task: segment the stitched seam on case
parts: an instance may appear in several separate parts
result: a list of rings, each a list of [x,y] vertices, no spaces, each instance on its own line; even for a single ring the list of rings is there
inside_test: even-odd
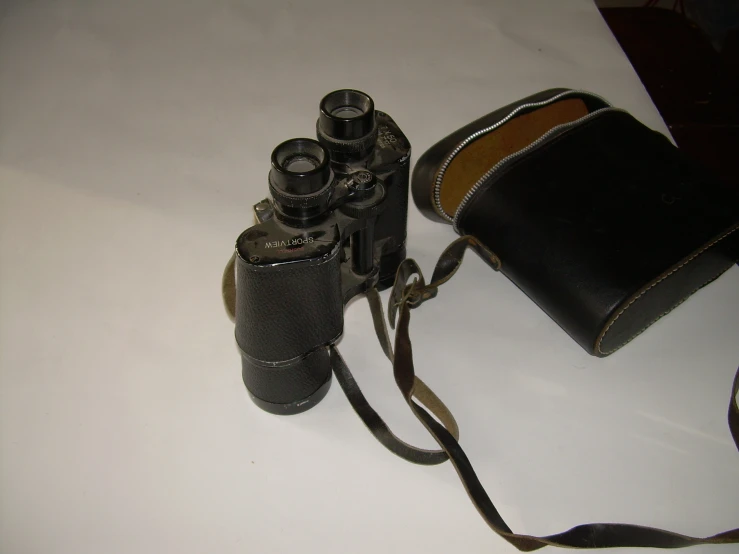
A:
[[[710,248],[734,232],[739,229],[739,225],[733,227],[730,231],[719,237],[696,252],[686,260],[650,285],[623,307],[616,316],[609,324],[596,343],[597,352],[607,355],[617,350],[635,338],[655,322],[680,304],[698,290],[716,278],[733,264],[733,262],[725,269],[718,274],[695,289],[668,310],[649,323],[642,329],[622,344],[611,350],[604,352],[601,348],[602,343],[611,328],[625,311],[650,290],[676,272],[698,257]]]
[[[702,284],[695,288],[675,304],[647,324],[636,333],[621,344],[608,351],[604,352],[599,349],[600,354],[609,355],[618,350],[629,343],[663,317],[668,314],[688,299],[696,292],[716,279],[729,269],[733,264],[735,262],[731,262],[728,266],[724,268],[715,275]]]

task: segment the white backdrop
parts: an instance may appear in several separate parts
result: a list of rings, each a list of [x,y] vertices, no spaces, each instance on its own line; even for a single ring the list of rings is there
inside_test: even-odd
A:
[[[378,108],[391,114],[412,141],[415,159],[435,141],[469,121],[517,99],[556,85],[599,93],[655,129],[667,130],[634,72],[591,1],[282,1],[13,1],[0,6],[0,551],[7,554],[48,553],[516,552],[488,529],[468,500],[451,465],[419,468],[391,455],[368,434],[335,383],[325,400],[304,415],[282,418],[262,412],[249,401],[241,380],[239,358],[220,297],[220,276],[238,233],[252,224],[251,205],[265,196],[270,150],[285,138],[313,135],[319,98],[336,88],[358,88],[372,95]],[[609,359],[591,358],[505,278],[470,255],[459,273],[435,300],[414,313],[412,328],[418,374],[447,402],[461,426],[461,441],[483,483],[514,531],[548,535],[590,521],[633,522],[705,536],[739,525],[739,460],[725,423],[730,384],[739,359],[739,270],[733,269]],[[355,301],[348,307],[340,349],[374,407],[399,434],[416,445],[435,446],[401,399],[375,338],[366,301]],[[451,228],[427,221],[410,205],[408,252],[429,273],[440,252],[455,236]],[[693,553],[734,553],[735,546],[694,548]]]

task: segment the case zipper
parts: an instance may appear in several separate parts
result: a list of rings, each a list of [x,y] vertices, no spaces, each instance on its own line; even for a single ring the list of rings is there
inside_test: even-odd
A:
[[[459,233],[461,232],[458,226],[461,213],[464,208],[484,183],[488,179],[505,164],[523,155],[537,147],[553,136],[587,121],[607,112],[625,112],[622,108],[607,107],[594,111],[583,117],[570,123],[562,124],[552,128],[538,139],[526,147],[510,155],[503,159],[486,172],[465,195],[456,212],[452,221],[454,230]]]
[[[463,206],[469,201],[469,197],[475,192],[486,178],[503,163],[522,152],[525,152],[539,144],[553,132],[581,122],[590,116],[612,107],[610,103],[602,97],[596,94],[581,90],[569,90],[558,94],[546,100],[520,105],[495,124],[477,131],[459,143],[443,162],[437,175],[434,190],[434,200],[437,213],[449,222],[453,223],[457,231],[456,219]],[[471,142],[483,135],[493,131],[507,122],[523,110],[544,106],[565,97],[573,95],[586,96],[597,99],[604,103],[606,107],[597,110],[573,122],[555,127],[527,147],[503,159],[490,170],[468,191],[453,217],[447,214],[442,207],[440,197],[441,183],[448,167],[459,152]]]

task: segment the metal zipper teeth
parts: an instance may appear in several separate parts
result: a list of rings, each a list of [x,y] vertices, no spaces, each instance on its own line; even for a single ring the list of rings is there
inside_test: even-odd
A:
[[[596,94],[581,90],[570,90],[558,94],[549,99],[538,102],[533,102],[519,106],[512,111],[501,120],[490,126],[477,131],[459,143],[447,157],[442,164],[437,175],[434,187],[434,200],[437,213],[449,222],[453,223],[455,218],[446,213],[441,204],[440,196],[441,184],[446,171],[449,165],[459,152],[471,142],[479,137],[496,129],[510,120],[521,111],[530,108],[543,106],[556,101],[564,97],[574,95],[582,95],[597,99],[603,102],[607,107],[611,107],[610,103],[602,97]]]
[[[464,208],[486,180],[492,176],[500,167],[508,162],[525,154],[538,146],[553,135],[583,123],[606,112],[626,112],[621,108],[607,107],[594,111],[583,117],[574,121],[556,126],[551,129],[535,141],[524,148],[502,159],[483,175],[465,195],[458,207],[452,220],[454,230],[458,233],[462,233],[458,226],[460,216]]]

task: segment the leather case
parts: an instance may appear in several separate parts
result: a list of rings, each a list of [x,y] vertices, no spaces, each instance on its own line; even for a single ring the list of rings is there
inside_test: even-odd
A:
[[[734,264],[739,254],[739,199],[736,192],[716,181],[668,140],[597,95],[583,91],[552,88],[488,114],[442,139],[420,157],[413,172],[412,191],[416,206],[431,219],[451,224],[460,235],[473,235],[501,259],[501,271],[587,351],[602,358],[616,351]]]

